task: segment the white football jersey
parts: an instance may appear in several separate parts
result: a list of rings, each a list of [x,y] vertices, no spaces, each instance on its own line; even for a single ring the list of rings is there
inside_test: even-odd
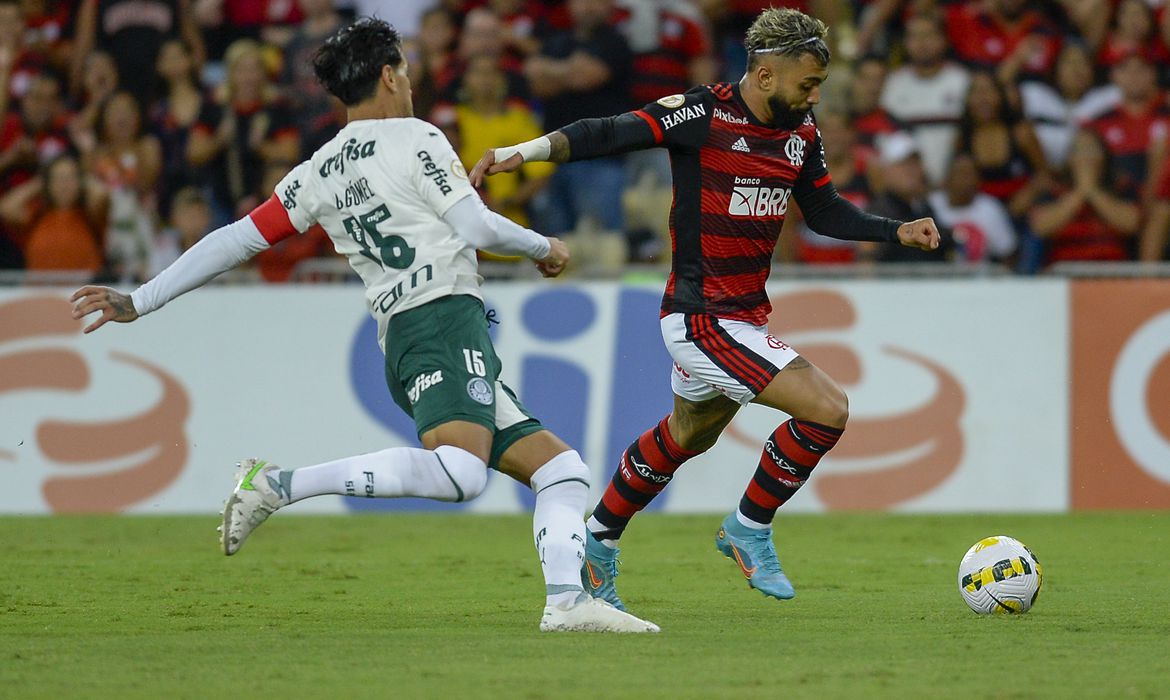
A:
[[[308,160],[295,167],[278,185],[274,195],[281,200],[293,226],[301,233],[319,222],[330,237],[337,252],[345,256],[366,286],[369,305],[379,328],[379,341],[385,348],[385,333],[390,316],[447,295],[464,294],[481,298],[475,247],[458,237],[442,217],[455,202],[476,194],[451,144],[439,128],[413,117],[352,121]]]

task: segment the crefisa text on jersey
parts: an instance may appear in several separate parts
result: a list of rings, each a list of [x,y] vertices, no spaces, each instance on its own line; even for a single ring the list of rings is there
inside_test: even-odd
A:
[[[443,195],[447,195],[452,191],[452,187],[447,182],[448,174],[446,170],[436,165],[428,151],[422,149],[416,155],[423,164],[424,175],[432,179]]]
[[[370,140],[359,145],[356,138],[351,138],[345,143],[340,151],[323,161],[319,171],[320,177],[327,177],[333,173],[344,174],[346,162],[367,158],[373,156],[375,152],[375,140]]]
[[[357,206],[373,197],[373,194],[366,177],[362,177],[355,180],[350,181],[346,186],[343,196],[335,194],[335,204],[337,209]]]
[[[664,129],[669,129],[683,122],[702,116],[706,115],[706,109],[705,105],[699,104],[682,107],[666,114],[661,119],[661,123]]]

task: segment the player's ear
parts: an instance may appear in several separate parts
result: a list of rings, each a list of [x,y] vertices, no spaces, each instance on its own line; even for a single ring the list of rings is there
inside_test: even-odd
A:
[[[394,68],[389,65],[384,65],[381,74],[381,80],[384,86],[393,92],[397,91],[396,76]]]

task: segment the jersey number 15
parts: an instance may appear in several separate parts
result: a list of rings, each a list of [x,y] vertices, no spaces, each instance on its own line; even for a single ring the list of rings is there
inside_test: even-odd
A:
[[[355,217],[346,217],[342,222],[349,236],[361,247],[360,254],[377,263],[384,268],[405,269],[414,262],[416,255],[415,249],[409,246],[403,237],[394,234],[384,235],[377,230],[377,226],[391,218],[388,208],[383,204],[364,214]]]

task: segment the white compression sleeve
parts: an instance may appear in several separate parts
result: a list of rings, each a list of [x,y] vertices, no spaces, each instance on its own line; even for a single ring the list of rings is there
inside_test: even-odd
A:
[[[540,260],[550,253],[550,244],[547,238],[489,210],[478,195],[468,195],[450,207],[443,216],[444,221],[453,228],[458,236],[477,248],[510,255],[523,255],[534,260]]]
[[[139,315],[145,315],[160,308],[173,299],[204,284],[220,274],[236,266],[269,247],[268,243],[263,237],[250,217],[246,216],[237,221],[210,233],[185,252],[174,262],[153,279],[139,287],[130,296]]]
[[[486,486],[487,465],[473,454],[454,446],[441,446],[433,450],[409,447],[397,447],[293,470],[281,470],[279,477],[286,486],[291,502],[319,495],[330,494],[385,498],[411,496],[451,502],[468,501],[479,495]]]
[[[575,450],[569,450],[558,455],[539,468],[530,479],[536,498],[533,520],[534,539],[541,562],[546,584],[547,604],[566,607],[572,604],[582,592],[581,569],[584,561],[585,531],[583,516],[587,503],[590,471]]]

